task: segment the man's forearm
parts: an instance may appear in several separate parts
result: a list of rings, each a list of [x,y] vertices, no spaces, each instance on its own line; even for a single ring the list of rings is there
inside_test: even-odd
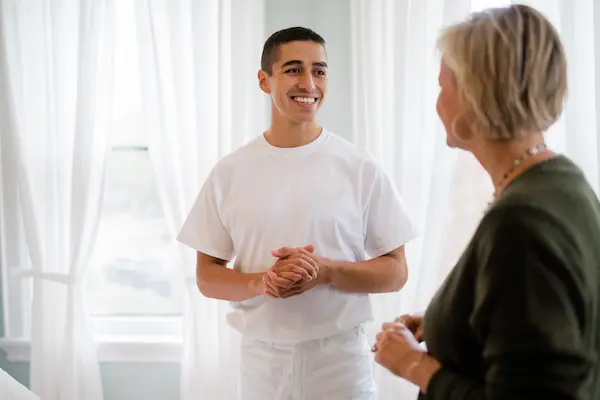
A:
[[[219,264],[213,264],[203,265],[201,269],[198,269],[197,278],[197,284],[200,291],[205,297],[230,301],[243,301],[263,294],[264,288],[262,281],[263,273],[255,273],[249,274],[238,272]]]
[[[403,287],[407,280],[407,268],[403,250],[400,254],[389,254],[364,262],[342,262],[328,259],[323,261],[325,283],[343,291],[358,293],[384,293],[398,291]]]

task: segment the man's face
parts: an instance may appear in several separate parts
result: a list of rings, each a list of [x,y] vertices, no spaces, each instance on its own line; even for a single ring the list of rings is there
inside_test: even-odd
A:
[[[276,60],[272,67],[272,75],[270,76],[264,71],[259,71],[259,81],[261,89],[271,96],[274,113],[298,123],[314,121],[318,110],[324,100],[327,89],[327,74],[326,53],[324,48],[321,44],[310,41],[295,41],[279,46]]]

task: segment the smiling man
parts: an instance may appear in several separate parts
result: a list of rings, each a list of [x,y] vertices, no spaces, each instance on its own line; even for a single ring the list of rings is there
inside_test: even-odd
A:
[[[298,27],[275,32],[265,43],[258,77],[260,89],[271,98],[271,124],[266,132],[220,161],[207,179],[177,239],[198,251],[197,285],[204,296],[233,302],[233,310],[229,317],[230,324],[242,334],[240,377],[240,398],[244,400],[301,399],[339,399],[370,400],[376,398],[370,350],[363,325],[372,318],[369,294],[399,291],[408,279],[404,246],[415,234],[401,199],[386,174],[372,157],[341,137],[319,126],[315,117],[327,94],[327,57],[324,40],[312,30]],[[235,258],[233,269],[226,265]]]

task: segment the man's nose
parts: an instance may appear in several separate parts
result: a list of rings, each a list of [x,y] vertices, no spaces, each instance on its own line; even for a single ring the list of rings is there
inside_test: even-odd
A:
[[[308,91],[311,91],[315,89],[315,86],[313,78],[311,73],[304,73],[300,78],[299,87]]]

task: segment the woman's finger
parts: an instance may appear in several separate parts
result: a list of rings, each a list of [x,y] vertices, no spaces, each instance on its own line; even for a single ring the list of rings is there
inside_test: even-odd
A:
[[[394,322],[395,323],[385,323],[382,325],[382,329],[383,331],[387,331],[398,332],[408,328],[404,325],[403,324]]]
[[[415,334],[415,338],[419,341],[423,341],[423,330],[421,326],[419,326],[416,331]]]

